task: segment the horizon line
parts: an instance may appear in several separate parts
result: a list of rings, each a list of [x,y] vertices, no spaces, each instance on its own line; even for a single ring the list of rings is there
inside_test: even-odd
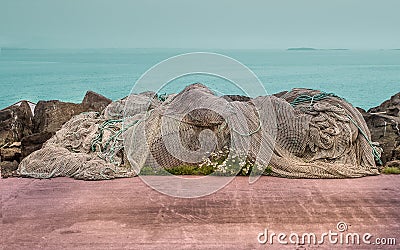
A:
[[[276,48],[216,48],[194,47],[185,47],[181,48],[177,47],[46,47],[48,48],[42,47],[26,47],[0,46],[0,50],[91,50],[89,49],[96,50],[107,49],[111,50],[116,49],[159,49],[184,50],[286,50],[295,51],[320,50],[400,50],[400,48],[344,48],[338,47],[328,48],[310,47],[304,46],[306,47],[298,47]]]

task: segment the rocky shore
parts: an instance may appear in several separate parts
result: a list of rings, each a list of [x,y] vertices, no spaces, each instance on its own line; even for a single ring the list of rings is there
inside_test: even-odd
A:
[[[101,112],[113,101],[105,97],[92,91],[88,91],[85,96],[82,102],[78,104],[59,101],[58,100],[40,101],[36,104],[33,113],[27,101],[22,101],[0,111],[0,161],[1,175],[3,178],[17,175],[15,171],[18,167],[19,162],[24,158],[33,152],[40,149],[45,142],[49,139],[69,120],[74,116],[84,112],[94,111]]]
[[[69,103],[56,100],[46,101],[39,101],[36,105],[26,101],[22,101],[15,104],[0,111],[0,161],[1,175],[3,178],[17,176],[15,171],[18,167],[19,162],[33,152],[40,149],[44,143],[54,135],[61,127],[65,123],[78,114],[91,111],[102,112],[112,101],[105,97],[89,90],[80,104]],[[371,137],[373,142],[382,149],[382,153],[381,157],[383,166],[387,166],[400,168],[400,92],[378,106],[367,111],[358,108],[365,120],[371,133]],[[235,96],[236,99],[245,99],[247,97]],[[279,97],[283,93],[279,93],[274,96]]]

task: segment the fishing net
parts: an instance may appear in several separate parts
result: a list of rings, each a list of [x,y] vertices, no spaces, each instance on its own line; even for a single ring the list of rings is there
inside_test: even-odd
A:
[[[272,96],[259,97],[248,101],[233,101],[225,97],[217,97],[202,85],[196,84],[188,87],[169,102],[163,104],[152,112],[142,123],[134,128],[135,132],[126,138],[126,153],[137,172],[144,166],[156,166],[162,168],[169,168],[181,165],[197,165],[203,161],[210,163],[209,158],[210,152],[220,153],[231,161],[239,158],[238,163],[244,165],[251,164],[256,174],[268,166],[270,175],[293,178],[334,178],[357,177],[378,174],[374,158],[375,149],[371,146],[369,131],[361,114],[346,101],[333,95],[305,89],[295,89],[280,98]],[[222,149],[230,149],[226,155]]]
[[[135,175],[124,156],[123,145],[123,134],[130,126],[126,128],[122,128],[122,124],[125,104],[127,100],[133,101],[138,104],[126,110],[127,117],[126,121],[131,121],[132,126],[141,118],[140,113],[146,110],[150,102],[154,108],[158,104],[158,100],[152,100],[152,93],[145,93],[137,95],[131,95],[121,100],[114,102],[107,106],[103,114],[92,112],[79,114],[63,125],[61,129],[50,139],[44,144],[43,148],[33,153],[24,159],[19,166],[19,175],[37,178],[48,178],[62,176],[73,177],[77,179],[92,180],[97,180],[110,179],[120,177],[130,177]]]
[[[216,169],[216,173],[238,173],[244,166],[255,175],[266,173],[276,176],[294,178],[335,178],[358,177],[378,174],[374,158],[376,151],[371,143],[369,131],[361,114],[346,101],[333,95],[306,89],[295,89],[280,97],[268,96],[258,97],[250,100],[216,96],[207,88],[199,83],[187,87],[179,94],[160,99],[155,93],[145,93],[138,95],[132,95],[124,99],[110,104],[101,115],[97,113],[84,113],[74,117],[44,145],[42,149],[31,154],[21,162],[18,171],[22,175],[38,178],[65,176],[88,180],[96,180],[136,176],[145,166],[157,169],[168,169],[185,165],[201,168],[210,164]]]

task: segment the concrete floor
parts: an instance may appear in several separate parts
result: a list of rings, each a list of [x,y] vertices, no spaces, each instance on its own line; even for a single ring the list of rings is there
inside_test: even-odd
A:
[[[369,240],[374,241],[376,237],[396,238],[396,246],[387,246],[379,248],[400,249],[400,176],[383,175],[356,179],[333,180],[289,179],[262,177],[255,183],[249,186],[247,177],[237,177],[229,185],[215,193],[201,198],[192,199],[174,198],[161,194],[147,186],[140,178],[123,179],[95,182],[87,182],[64,178],[45,180],[14,178],[0,179],[1,206],[0,249],[35,249],[39,248],[54,249],[67,248],[90,249],[191,249],[197,248],[240,249],[281,249],[285,246],[278,243],[276,237],[273,244],[267,243],[263,245],[257,242],[257,236],[267,228],[270,233],[313,233],[319,235],[330,230],[338,232],[336,227],[338,222],[344,222],[349,226],[346,232],[363,234],[368,232],[374,236]],[[332,244],[326,239],[323,245],[286,245],[290,249],[327,248],[340,248],[377,249],[378,245],[348,245]]]

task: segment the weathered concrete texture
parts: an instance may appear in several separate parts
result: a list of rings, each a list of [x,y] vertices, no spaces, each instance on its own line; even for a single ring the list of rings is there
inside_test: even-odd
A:
[[[91,249],[142,249],[190,249],[203,248],[252,249],[257,248],[280,249],[284,247],[276,242],[272,245],[260,245],[257,241],[257,235],[266,228],[271,232],[288,234],[292,232],[321,234],[330,230],[337,231],[336,226],[339,221],[346,222],[349,226],[347,232],[370,233],[377,237],[395,237],[400,244],[400,184],[400,176],[390,176],[386,175],[356,179],[333,180],[287,179],[263,177],[250,186],[246,177],[238,177],[227,186],[216,193],[202,198],[192,199],[173,198],[159,193],[149,187],[138,178],[96,182],[77,181],[69,178],[58,178],[49,180],[21,179],[14,178],[0,180],[0,190],[2,198],[0,248],[9,249],[36,249],[40,248],[55,249],[68,248]],[[330,249],[343,246],[326,243],[315,247]],[[361,245],[351,248],[366,249],[376,249],[375,245]],[[289,245],[289,249],[304,249],[310,246],[297,246]],[[400,245],[391,248],[398,249]]]

